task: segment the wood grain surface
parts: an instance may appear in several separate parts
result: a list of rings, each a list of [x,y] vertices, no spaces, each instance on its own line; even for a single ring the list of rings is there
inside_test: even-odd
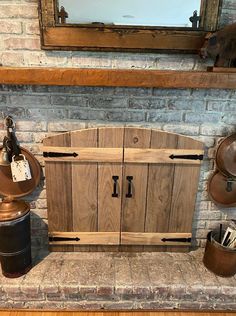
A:
[[[120,232],[78,232],[74,231],[76,232],[50,232],[49,235],[50,237],[71,238],[78,238],[81,240],[77,241],[73,240],[69,241],[50,241],[51,246],[52,245],[77,245],[75,246],[84,245],[115,245],[119,244],[120,240]]]
[[[49,231],[60,231],[64,232],[73,230],[73,216],[72,193],[72,168],[70,164],[62,162],[56,162],[52,163],[47,163],[45,167],[47,194],[48,218],[49,223],[48,226]],[[49,146],[64,146],[71,147],[71,138],[69,133],[64,133],[55,137],[51,137],[44,139],[43,144]],[[57,251],[71,250],[72,251],[74,247],[57,247]]]
[[[170,155],[201,155],[203,154],[203,150],[176,149],[170,148],[172,149],[166,149],[142,148],[144,149],[136,148],[128,148],[124,150],[124,162],[134,163],[138,163],[161,164],[181,164],[181,165],[185,164],[189,164],[193,165],[196,164],[200,164],[200,160],[196,160],[190,159],[191,160],[178,158],[179,159],[171,159]]]
[[[76,154],[79,156],[73,157],[45,157],[45,161],[65,161],[74,162],[72,161],[79,162],[119,162],[121,163],[123,159],[123,149],[121,148],[111,148],[81,147],[61,147],[53,146],[55,147],[47,146],[43,146],[41,151],[48,153],[52,152],[55,153]]]
[[[145,232],[169,232],[168,225],[170,213],[170,208],[172,197],[172,190],[174,174],[174,165],[170,165],[164,164],[157,165],[149,165],[147,196],[146,220],[145,225]],[[164,133],[166,132],[152,130],[151,137],[151,148],[157,148],[162,149],[175,148],[177,147],[178,135],[174,134]],[[159,247],[159,251],[166,251],[166,247]],[[149,247],[149,250],[156,250],[156,247]]]
[[[72,163],[72,194],[73,216],[73,231],[88,232],[95,232],[98,230],[98,226],[97,205],[98,201],[97,194],[97,163]],[[90,129],[85,133],[81,131],[77,132],[71,132],[71,146],[75,146],[92,147],[97,150],[97,129]],[[94,250],[89,247],[83,247],[83,250],[85,251]],[[74,249],[76,251],[77,246],[75,246]],[[81,250],[81,246],[80,249],[77,250]]]
[[[121,235],[121,243],[125,245],[157,245],[161,246],[165,245],[166,246],[171,245],[173,246],[178,245],[176,246],[183,245],[189,245],[192,243],[188,242],[184,242],[178,241],[179,242],[167,241],[162,241],[163,238],[191,238],[193,234],[189,233],[149,233],[143,232],[145,233],[126,232],[122,232]]]
[[[202,143],[196,140],[180,135],[145,128],[125,127],[103,127],[66,133],[51,137],[43,142],[45,146],[50,145],[49,151],[58,151],[73,152],[77,147],[89,152],[90,157],[94,156],[93,162],[77,161],[51,161],[46,159],[47,194],[48,198],[49,223],[49,234],[65,237],[69,236],[81,238],[80,240],[54,241],[49,242],[53,247],[68,246],[70,250],[80,250],[81,245],[88,245],[89,247],[84,246],[84,250],[136,251],[149,250],[177,250],[180,245],[184,251],[188,249],[182,241],[163,243],[161,239],[179,235],[190,238],[192,229],[192,220],[199,177],[200,161],[179,159],[170,162],[169,154],[203,154]],[[111,156],[114,150],[115,156],[119,150],[119,160],[106,160],[105,153]],[[106,162],[102,162],[96,157],[98,149],[102,150]],[[116,190],[117,196],[111,196],[114,192],[114,182],[113,175],[118,177]],[[127,196],[129,185],[128,176],[132,176],[131,187],[131,196]],[[98,248],[93,248],[95,244]]]
[[[236,73],[226,72],[220,73],[216,72],[196,71],[155,70],[105,69],[91,69],[69,68],[26,68],[0,67],[0,84],[23,84],[38,85],[91,86],[102,86],[117,87],[121,86],[126,87],[149,87],[172,88],[207,88],[230,89],[236,89]]]
[[[169,232],[192,232],[192,221],[194,212],[194,208],[198,183],[200,168],[196,166],[180,165],[175,165],[175,175],[173,181],[172,200],[171,204],[171,208],[169,220]],[[190,138],[178,136],[178,148],[180,149],[193,148],[197,149],[202,150],[203,146],[202,142],[194,141]],[[183,252],[185,248],[181,248]],[[186,252],[188,249],[186,247]]]

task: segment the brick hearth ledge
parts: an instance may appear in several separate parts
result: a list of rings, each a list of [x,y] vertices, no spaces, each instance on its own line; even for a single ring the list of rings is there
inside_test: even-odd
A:
[[[124,310],[135,309],[156,310],[160,309],[217,310],[236,310],[236,277],[226,278],[217,277],[206,269],[202,263],[203,249],[199,249],[186,254],[178,253],[60,253],[37,253],[32,270],[26,275],[16,279],[8,279],[0,275],[1,288],[0,293],[0,309],[9,308],[87,310]]]

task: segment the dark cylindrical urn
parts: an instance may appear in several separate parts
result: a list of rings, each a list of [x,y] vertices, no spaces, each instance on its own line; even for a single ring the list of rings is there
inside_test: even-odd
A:
[[[32,261],[31,260],[30,216],[30,209],[29,204],[23,201],[18,201],[10,199],[5,199],[0,205],[0,258],[2,270],[3,275],[10,278],[14,278],[19,277],[28,272],[31,268]]]

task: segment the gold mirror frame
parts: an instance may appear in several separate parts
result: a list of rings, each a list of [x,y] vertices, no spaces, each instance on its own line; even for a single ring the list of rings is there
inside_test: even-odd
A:
[[[106,51],[138,51],[142,52],[165,51],[177,51],[189,53],[196,53],[200,49],[204,42],[205,37],[208,32],[213,32],[217,30],[218,23],[221,11],[222,4],[222,0],[201,0],[201,10],[200,14],[201,18],[200,27],[196,29],[186,28],[153,27],[127,26],[114,26],[83,24],[59,24],[57,0],[39,0],[39,12],[41,36],[41,48],[47,50],[83,50]]]

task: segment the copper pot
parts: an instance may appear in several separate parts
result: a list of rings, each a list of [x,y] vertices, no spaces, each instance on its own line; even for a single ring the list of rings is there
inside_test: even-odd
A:
[[[209,232],[207,236],[207,241],[204,255],[203,260],[203,262],[207,269],[208,269],[217,275],[221,276],[222,277],[231,277],[235,275],[236,273],[236,249],[234,248],[225,247],[217,242],[218,238],[217,234],[213,232]]]
[[[217,149],[216,156],[216,164],[219,171],[226,176],[236,178],[236,133],[235,133],[223,139],[223,140],[219,145]]]
[[[236,179],[229,178],[224,176],[221,172],[217,171],[215,171],[211,176],[209,179],[208,184],[208,191],[210,199],[216,204],[223,207],[232,207],[236,206]]]
[[[5,196],[22,197],[27,195],[34,191],[35,189],[38,185],[40,181],[41,173],[41,169],[40,165],[38,161],[32,153],[26,149],[21,147],[21,151],[29,162],[32,176],[32,179],[26,181],[18,182],[13,182],[12,178],[11,169],[10,165],[5,166],[1,165],[0,168],[0,183],[4,183],[5,184],[0,186],[0,195]],[[2,151],[2,146],[0,146],[0,156]]]

